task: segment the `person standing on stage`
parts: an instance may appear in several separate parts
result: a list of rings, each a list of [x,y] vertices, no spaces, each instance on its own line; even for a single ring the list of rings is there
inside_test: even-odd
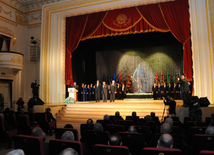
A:
[[[76,90],[76,99],[78,102],[78,96],[79,86],[75,83],[77,82],[74,82],[72,88],[75,88]]]
[[[32,82],[31,85],[33,96],[33,97],[37,97],[38,99],[39,95],[39,91],[38,93],[39,89],[39,86],[41,86],[37,84],[37,80],[36,80]]]
[[[111,85],[110,86],[110,92],[109,90],[110,96],[110,102],[114,101],[112,102],[114,102],[115,98],[116,88],[115,81],[113,80]]]
[[[83,93],[84,83],[82,83],[80,90],[81,101],[83,101]]]
[[[107,102],[107,96],[108,86],[107,86],[105,81],[104,80],[102,87],[103,98],[103,102]]]
[[[95,100],[95,88],[92,83],[91,85],[90,83],[91,95],[91,100]]]
[[[169,109],[167,110],[169,110],[169,114],[175,116],[176,114],[176,103],[173,98],[174,97],[165,98],[164,96],[163,99],[165,105],[169,105]]]
[[[153,85],[152,90],[154,100],[158,99],[157,98],[157,92],[156,94],[157,90],[157,86],[156,81]]]
[[[167,91],[168,92],[166,92],[169,97],[173,96],[172,95],[171,93],[173,88],[172,87],[170,81],[168,84]]]
[[[126,93],[126,88],[124,83],[123,82],[121,89],[122,94],[121,97],[122,101],[125,97]]]
[[[91,91],[89,83],[87,86],[87,101],[91,101]]]
[[[88,101],[87,96],[87,85],[85,84],[83,88],[83,91],[84,101]]]
[[[95,97],[96,103],[97,101],[100,102],[100,97],[101,87],[101,83],[100,85],[99,80],[97,80],[97,83],[95,85]]]
[[[160,100],[161,98],[161,86],[159,82],[156,90],[157,98],[158,99]]]
[[[186,105],[188,100],[189,100],[189,91],[188,80],[184,77],[186,76],[182,75],[180,76],[182,77],[178,78],[178,82],[177,83],[181,85],[181,89],[183,101],[183,105]]]
[[[174,99],[178,99],[178,95],[177,94],[178,88],[176,83],[174,83],[173,90],[173,97]]]

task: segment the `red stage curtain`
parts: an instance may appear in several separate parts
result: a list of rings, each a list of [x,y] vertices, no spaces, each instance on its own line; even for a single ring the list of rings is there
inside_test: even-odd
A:
[[[188,8],[188,0],[180,0],[178,1],[168,2],[164,3],[156,4],[141,6],[130,8],[98,13],[87,15],[72,17],[66,19],[66,62],[65,77],[67,85],[73,85],[72,72],[72,53],[76,48],[81,40],[100,37],[126,34],[157,31],[165,32],[170,31],[183,45],[184,50],[183,55],[183,70],[188,79],[188,80],[192,80],[192,67],[190,35],[190,30]]]
[[[180,1],[175,1],[166,3],[162,3],[145,6],[141,6],[137,7],[139,11],[142,15],[144,20],[152,27],[158,30],[159,31],[170,31],[174,35],[177,40],[183,44],[183,71],[188,79],[188,80],[192,80],[192,65],[190,35],[189,15],[188,12],[188,1],[186,0],[178,0]]]
[[[178,0],[180,1],[175,1],[171,3],[161,3],[159,6],[165,21],[168,26],[168,27],[171,32],[183,45],[183,71],[188,79],[188,80],[192,80],[192,63],[191,52],[190,33],[190,27],[188,9],[188,1],[186,0]]]
[[[72,53],[77,47],[81,39],[87,22],[88,16],[86,15],[82,16],[79,16],[66,18],[66,52],[65,75],[65,79],[66,85],[73,85],[72,67]]]

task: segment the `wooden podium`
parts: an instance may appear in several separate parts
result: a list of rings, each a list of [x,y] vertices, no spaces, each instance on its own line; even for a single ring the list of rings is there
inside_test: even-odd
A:
[[[75,94],[79,91],[75,88],[68,88],[69,96],[70,97],[74,98],[75,101],[77,101],[77,94]]]

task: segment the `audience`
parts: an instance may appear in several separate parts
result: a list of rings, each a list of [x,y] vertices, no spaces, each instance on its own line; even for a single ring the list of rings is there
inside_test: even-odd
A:
[[[135,126],[131,126],[128,128],[128,132],[135,133],[137,133],[137,128]]]
[[[165,119],[165,123],[169,123],[172,127],[173,125],[173,119],[169,117]]]
[[[24,151],[20,149],[16,149],[14,150],[13,150],[7,153],[6,155],[25,155]]]
[[[111,145],[118,146],[122,146],[122,139],[120,135],[116,133],[114,134],[112,134],[109,138],[108,144]]]
[[[74,127],[70,124],[67,124],[63,127],[66,128],[72,128]]]
[[[136,117],[137,115],[137,114],[134,110],[132,113],[132,117]]]
[[[110,119],[109,115],[105,114],[107,115],[104,115],[104,120],[110,120]]]
[[[167,132],[167,134],[171,133],[172,129],[171,130],[171,125],[168,123],[164,123],[161,125],[160,132],[162,134],[166,134]]]
[[[144,118],[146,122],[148,122],[152,121],[152,117],[150,115],[146,115]]]
[[[59,155],[79,155],[77,151],[76,151],[72,148],[67,148],[63,150],[62,150]]]
[[[88,119],[86,123],[87,124],[93,124],[93,120],[92,119]]]
[[[172,148],[173,146],[173,139],[171,135],[169,134],[162,134],[159,139],[158,141],[157,148]]]
[[[206,134],[210,135],[214,135],[214,126],[208,126],[206,130],[205,131]]]
[[[74,137],[75,139],[73,132],[71,131],[66,131],[66,133],[65,131],[61,137],[62,140],[67,140],[74,141]]]
[[[93,131],[102,132],[103,132],[103,127],[101,123],[95,123],[93,127]]]

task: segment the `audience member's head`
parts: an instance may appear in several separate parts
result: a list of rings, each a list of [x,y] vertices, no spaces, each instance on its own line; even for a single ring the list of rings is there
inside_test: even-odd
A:
[[[76,151],[72,148],[67,148],[63,150],[62,150],[59,155],[79,155],[77,151]]]
[[[131,126],[128,128],[128,132],[137,133],[137,130],[135,126]]]
[[[165,123],[169,123],[172,127],[173,125],[173,119],[169,117],[167,119],[166,117]]]
[[[16,149],[14,150],[13,150],[7,153],[6,155],[24,155],[24,151],[20,149]]]
[[[110,119],[109,115],[105,114],[107,115],[104,115],[104,120],[110,120]]]
[[[148,122],[152,121],[152,117],[150,115],[146,115],[144,118],[146,122]]]
[[[86,123],[87,124],[93,124],[93,120],[92,119],[88,119]]]
[[[0,119],[4,118],[4,114],[2,113],[0,113]]]
[[[122,139],[120,135],[116,133],[117,134],[112,134],[109,138],[109,143],[108,141],[109,145],[119,146],[122,145]]]
[[[119,118],[117,117],[113,117],[112,121],[114,125],[115,124],[119,124]]]
[[[10,114],[10,108],[8,107],[4,110],[4,114]]]
[[[41,128],[40,127],[36,127],[34,128],[33,128],[31,132],[31,136],[42,137],[44,142],[45,140],[45,134]]]
[[[150,115],[151,117],[155,117],[155,112],[151,112]]]
[[[208,126],[206,130],[205,131],[206,134],[210,135],[214,135],[214,126]]]
[[[95,131],[102,132],[103,130],[102,124],[100,123],[95,123],[93,127],[93,131]]]
[[[74,127],[70,124],[67,124],[63,127],[66,128],[72,128]]]
[[[46,108],[46,112],[51,112],[51,108]]]
[[[120,116],[120,112],[118,111],[116,111],[115,114],[115,116]]]
[[[171,131],[171,125],[168,123],[163,123],[161,126],[160,133],[162,134],[169,133],[167,134],[171,133],[172,129]]]
[[[137,114],[134,110],[132,113],[132,117],[136,117],[137,115]]]
[[[160,148],[172,148],[173,146],[173,139],[171,135],[169,134],[162,134],[159,139],[158,142],[157,147]]]
[[[62,140],[67,140],[74,141],[74,135],[72,131],[66,131],[66,133],[65,131],[61,137]]]

